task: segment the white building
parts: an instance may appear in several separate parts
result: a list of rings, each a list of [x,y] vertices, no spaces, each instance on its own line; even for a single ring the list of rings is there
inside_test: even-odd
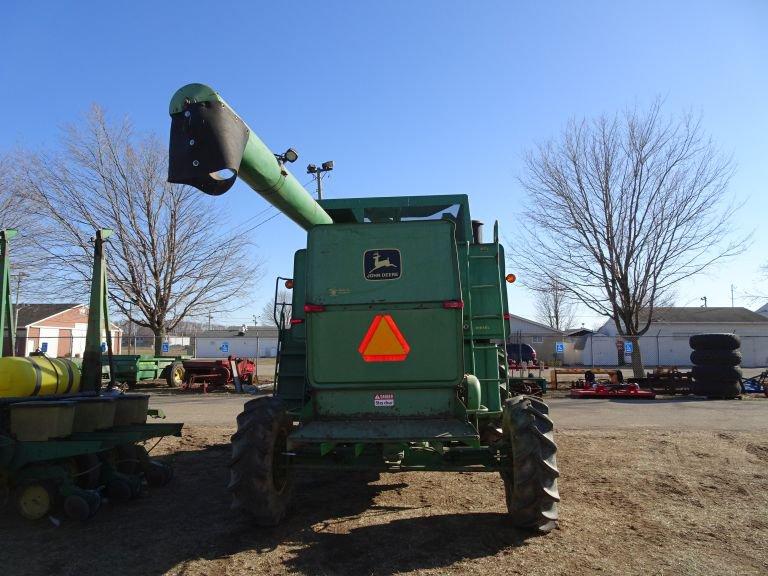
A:
[[[255,326],[246,326],[244,331],[242,328],[232,328],[221,330],[213,330],[202,332],[195,337],[195,357],[202,358],[225,358],[231,356],[244,358],[267,357],[275,357],[277,353],[278,337],[278,331],[276,327]]]
[[[689,336],[702,333],[735,333],[741,337],[742,367],[768,367],[768,317],[741,307],[671,307],[655,309],[653,320],[646,334],[638,339],[643,361],[646,366],[690,366],[690,355]],[[623,349],[625,339],[618,332],[613,321],[609,320],[592,336],[582,352],[581,364],[600,366],[612,366],[618,363],[617,349]]]
[[[565,364],[574,364],[580,362],[581,353],[578,349],[579,340],[567,337],[572,331],[558,331],[546,325],[514,314],[509,314],[509,342],[530,344],[536,352],[538,359],[545,363],[550,363],[554,360],[559,360]],[[563,353],[556,353],[556,345],[559,341],[564,347]]]

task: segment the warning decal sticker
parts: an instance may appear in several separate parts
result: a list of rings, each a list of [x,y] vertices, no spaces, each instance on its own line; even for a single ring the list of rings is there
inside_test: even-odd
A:
[[[395,402],[394,393],[378,393],[374,395],[374,407],[393,407]]]

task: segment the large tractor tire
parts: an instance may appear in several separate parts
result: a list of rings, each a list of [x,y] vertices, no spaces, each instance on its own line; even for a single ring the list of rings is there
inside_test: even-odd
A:
[[[274,397],[262,397],[247,402],[242,413],[237,418],[238,430],[232,437],[232,458],[230,462],[230,483],[228,487],[233,497],[232,508],[241,510],[251,517],[257,525],[274,526],[282,520],[288,511],[294,487],[292,470],[288,464],[287,439],[293,425],[292,419],[286,412],[281,401]]]
[[[741,352],[737,350],[695,350],[690,354],[690,359],[693,364],[697,366],[737,366],[741,364],[742,358]]]
[[[549,417],[547,405],[538,398],[523,396],[516,396],[505,401],[503,420],[503,432],[511,444],[510,457],[510,469],[503,471],[501,475],[504,482],[507,507],[514,525],[521,529],[542,532],[548,532],[557,526],[559,495],[557,481],[559,474],[556,462],[556,447],[553,437],[553,423]]]
[[[705,396],[710,399],[732,399],[741,396],[741,385],[739,381],[706,381],[696,381],[693,385],[693,393],[700,396]]]
[[[737,350],[740,346],[740,339],[738,335],[726,333],[704,333],[690,336],[689,341],[690,347],[695,350]]]
[[[743,375],[741,368],[737,366],[714,365],[702,366],[697,365],[692,368],[691,372],[692,376],[695,381],[710,382],[715,382],[719,381],[726,382],[731,382],[736,381],[740,382]]]

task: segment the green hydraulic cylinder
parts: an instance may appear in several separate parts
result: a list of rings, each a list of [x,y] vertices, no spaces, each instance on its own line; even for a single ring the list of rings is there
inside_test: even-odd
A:
[[[191,185],[210,195],[220,195],[230,189],[238,177],[304,229],[321,224],[332,224],[332,219],[287,169],[282,160],[273,153],[221,97],[211,87],[201,84],[189,84],[178,90],[170,102],[171,127],[169,153],[169,182]]]
[[[115,372],[112,360],[112,345],[108,309],[108,293],[106,260],[104,250],[104,243],[114,232],[109,229],[101,229],[96,231],[94,242],[94,258],[90,297],[88,323],[81,375],[81,390],[85,392],[99,392],[101,385],[102,329],[106,336],[106,343],[110,361],[110,375],[113,381]]]
[[[16,236],[18,230],[12,229],[5,229],[0,231],[0,353],[4,356],[14,356],[16,349],[16,337],[15,316],[11,301],[10,274],[9,245],[9,241]],[[6,331],[8,335],[8,342],[5,341]]]

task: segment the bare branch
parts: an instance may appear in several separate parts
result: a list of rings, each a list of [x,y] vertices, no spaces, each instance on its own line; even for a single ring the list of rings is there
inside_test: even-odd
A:
[[[81,298],[91,274],[91,237],[96,228],[112,228],[115,232],[108,251],[111,299],[117,310],[137,324],[153,330],[159,348],[162,336],[186,318],[202,315],[213,309],[220,313],[238,306],[238,296],[258,278],[258,266],[246,255],[250,242],[246,235],[222,232],[224,220],[220,211],[207,197],[187,187],[166,183],[167,165],[166,150],[155,137],[134,137],[129,123],[110,124],[99,107],[94,106],[81,125],[65,127],[63,138],[63,152],[27,154],[21,164],[25,195],[34,202],[46,228],[37,238],[37,247],[53,265],[50,271],[50,286],[55,286],[58,295]]]
[[[716,262],[743,252],[745,239],[732,239],[732,217],[737,206],[728,202],[726,192],[733,170],[731,161],[720,154],[710,139],[703,135],[700,121],[687,114],[679,118],[664,118],[661,101],[656,101],[644,114],[633,109],[621,115],[569,123],[560,138],[541,145],[526,156],[526,174],[520,181],[530,196],[521,231],[511,244],[510,259],[527,285],[550,299],[553,279],[564,289],[566,299],[579,302],[596,313],[612,318],[620,334],[636,339],[648,329],[655,308],[670,298],[677,283],[707,269]]]

